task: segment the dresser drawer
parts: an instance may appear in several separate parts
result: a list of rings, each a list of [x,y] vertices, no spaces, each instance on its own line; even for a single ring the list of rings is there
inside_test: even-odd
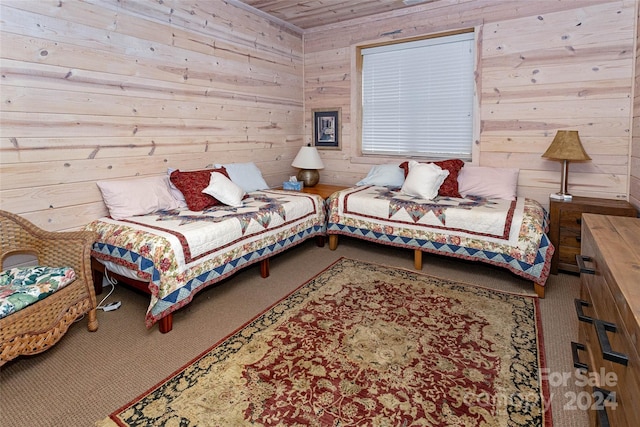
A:
[[[606,390],[615,392],[617,408],[608,410],[609,419],[614,426],[635,425],[631,423],[624,424],[622,413],[626,414],[626,420],[640,420],[640,408],[635,402],[640,393],[640,358],[618,310],[615,304],[615,300],[604,277],[598,273],[596,261],[596,275],[590,280],[583,280],[583,290],[580,295],[591,305],[584,308],[584,314],[592,318],[594,323],[583,322],[579,327],[583,331],[580,335],[581,342],[588,348],[588,362],[590,372],[595,372],[595,377],[598,381],[598,386]],[[608,342],[611,351],[617,356],[627,356],[627,365],[609,360],[604,355],[601,342]],[[605,335],[606,340],[600,339],[595,324],[599,321],[615,325],[615,331],[609,331],[601,328],[600,333]]]
[[[640,356],[638,350],[638,336],[640,332],[640,320],[637,313],[640,307],[640,293],[636,284],[640,266],[640,249],[637,244],[640,239],[640,219],[584,214],[583,220],[581,253],[593,275],[582,270],[580,298],[585,301],[582,314],[590,319],[591,323],[584,321],[579,324],[579,340],[586,346],[587,354],[582,363],[587,363],[589,372],[595,379],[598,386],[615,394],[615,406],[607,405],[607,415],[611,426],[635,426],[640,417],[640,406],[637,399],[640,394]],[[596,418],[592,412],[590,419],[594,426]]]

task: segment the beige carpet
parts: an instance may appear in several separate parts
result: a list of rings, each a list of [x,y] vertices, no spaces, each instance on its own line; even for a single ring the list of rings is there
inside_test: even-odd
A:
[[[341,256],[410,269],[413,264],[412,251],[387,247],[342,237],[337,251],[316,247],[312,241],[272,259],[270,278],[260,279],[258,266],[250,267],[220,285],[201,292],[190,305],[175,314],[173,331],[161,335],[155,327],[148,331],[144,325],[144,314],[149,297],[119,286],[108,301],[122,300],[122,306],[117,312],[99,312],[100,329],[93,334],[86,331],[86,321],[79,322],[54,348],[38,356],[18,359],[4,366],[0,373],[0,426],[90,426],[132,400],[189,362],[198,355],[327,267]],[[546,298],[540,301],[547,363],[551,373],[573,373],[569,341],[577,339],[577,321],[572,301],[580,293],[578,276],[560,274],[549,278]],[[508,291],[533,293],[531,284],[505,271],[481,264],[425,255],[423,271],[433,275]],[[582,391],[570,380],[561,383],[551,382],[551,402],[555,426],[582,427],[588,424],[586,413],[570,409],[571,396]]]
[[[342,257],[337,262],[147,394],[116,413],[101,426],[175,425],[218,426],[266,425],[327,426],[405,425],[472,426],[551,426],[547,384],[540,374],[545,367],[538,299],[527,295],[503,292],[447,280],[411,270],[395,268]]]

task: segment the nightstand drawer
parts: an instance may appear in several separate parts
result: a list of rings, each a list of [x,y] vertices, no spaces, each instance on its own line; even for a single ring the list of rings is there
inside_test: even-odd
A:
[[[561,246],[558,248],[559,256],[559,263],[562,264],[562,268],[569,271],[578,272],[579,270],[576,261],[575,256],[580,254],[580,244],[576,247],[566,246]],[[575,266],[575,268],[572,267]]]
[[[562,211],[560,215],[560,227],[567,230],[574,230],[579,236],[580,232],[582,219],[581,218],[583,212],[579,211]]]
[[[561,227],[560,235],[559,240],[559,246],[561,247],[566,246],[571,247],[580,248],[581,234],[579,228],[575,229],[563,228]]]

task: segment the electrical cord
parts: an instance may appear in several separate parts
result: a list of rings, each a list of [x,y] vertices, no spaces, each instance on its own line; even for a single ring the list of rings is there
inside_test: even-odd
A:
[[[103,304],[115,290],[115,284],[117,284],[117,280],[109,277],[107,268],[105,272],[104,276],[108,284],[111,285],[111,289],[107,295],[101,300],[97,307],[97,308],[106,312],[111,311],[118,309],[121,305],[121,301],[113,302],[103,306]]]
[[[108,270],[105,269],[105,277],[108,284],[111,285],[111,289],[107,295],[102,299],[96,308],[102,310],[106,312],[116,310],[121,307],[121,301],[117,301],[106,305],[102,305],[115,290],[115,284],[117,284],[117,280],[112,278],[108,276]],[[74,323],[78,322],[85,318],[84,314],[75,319]]]

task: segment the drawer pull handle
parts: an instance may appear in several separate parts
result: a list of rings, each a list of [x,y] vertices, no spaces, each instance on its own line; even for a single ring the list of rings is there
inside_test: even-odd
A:
[[[581,242],[581,236],[576,236],[575,238],[577,242]]]
[[[599,427],[610,427],[608,416],[605,403],[608,401],[612,403],[611,407],[614,409],[617,407],[616,396],[615,392],[613,392],[597,387],[593,387],[593,392],[592,396],[596,405],[595,408],[598,420]]]
[[[584,363],[580,362],[578,352],[580,350],[584,351],[586,347],[582,344],[574,342],[571,342],[571,346],[573,359],[573,366],[578,369],[582,370],[586,372],[588,371],[588,365]]]
[[[601,348],[603,359],[626,366],[628,365],[628,356],[626,355],[612,350],[606,331],[615,332],[617,328],[615,324],[596,319],[595,318],[594,324],[599,343]]]
[[[589,307],[590,305],[587,301],[581,300],[577,298],[573,300],[575,301],[574,302],[577,315],[579,321],[590,323],[593,323],[593,319],[590,317],[586,316],[583,312],[582,306],[583,307]]]
[[[590,268],[586,268],[585,261],[589,262],[592,261],[590,257],[577,254],[576,257],[576,262],[578,266],[580,273],[595,275],[595,269]]]

